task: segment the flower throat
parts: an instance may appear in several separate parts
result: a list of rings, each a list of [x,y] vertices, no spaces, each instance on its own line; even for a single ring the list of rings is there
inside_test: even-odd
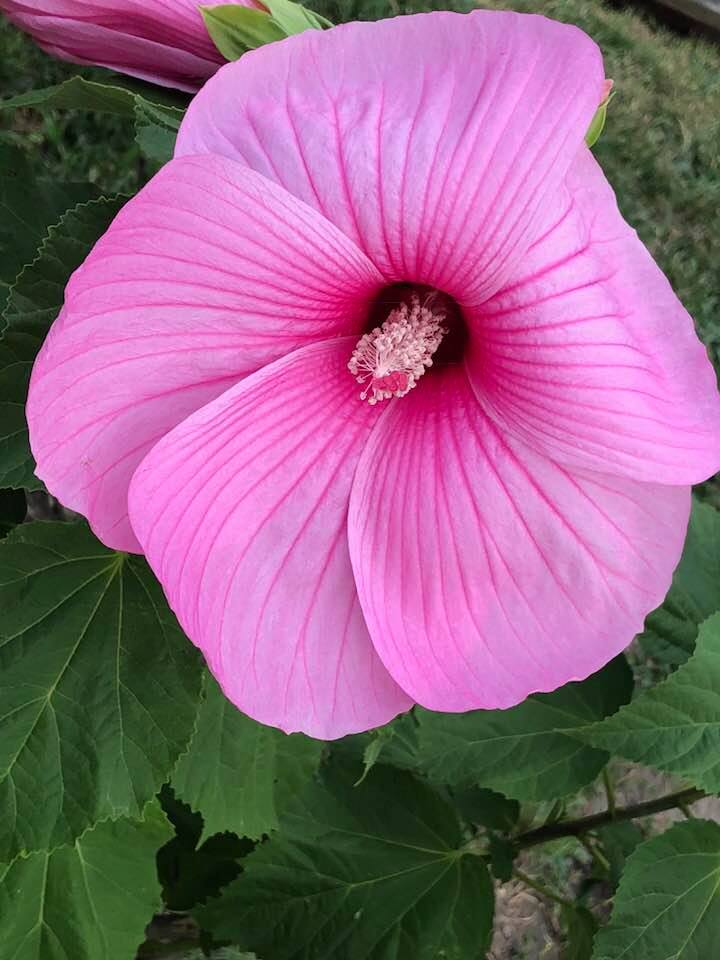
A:
[[[410,298],[391,311],[384,322],[361,337],[348,362],[348,368],[359,383],[366,385],[359,397],[374,405],[379,401],[406,395],[433,363],[433,357],[448,330],[446,311],[437,302],[437,295],[431,292],[423,300],[414,292]]]

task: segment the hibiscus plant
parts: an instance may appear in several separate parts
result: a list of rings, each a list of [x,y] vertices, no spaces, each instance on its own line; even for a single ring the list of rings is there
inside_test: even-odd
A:
[[[335,25],[341,3],[312,10],[286,0],[201,5],[194,0],[0,0],[0,10],[51,55],[96,69],[4,100],[2,111],[72,109],[132,119],[147,181],[135,195],[109,195],[94,183],[33,178],[19,144],[0,143],[0,283],[0,956],[0,960],[133,960],[150,920],[187,924],[187,958],[256,956],[261,960],[471,960],[491,955],[497,886],[524,883],[552,905],[567,960],[712,960],[720,927],[720,693],[720,526],[712,477],[720,465],[720,403],[714,369],[689,315],[630,224],[593,153],[612,95],[599,46],[574,24],[468,4],[366,4],[363,18]],[[549,882],[538,849],[572,858],[580,878]],[[639,776],[637,764],[656,768],[651,790],[633,798],[617,781]],[[153,931],[141,957],[168,952]]]

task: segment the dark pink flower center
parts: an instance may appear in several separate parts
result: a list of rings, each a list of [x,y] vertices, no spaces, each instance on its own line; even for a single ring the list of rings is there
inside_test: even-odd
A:
[[[384,289],[370,312],[369,327],[360,339],[348,363],[349,370],[364,387],[360,397],[372,404],[407,394],[436,362],[458,362],[462,355],[467,334],[458,305],[447,295],[431,288],[398,284]]]

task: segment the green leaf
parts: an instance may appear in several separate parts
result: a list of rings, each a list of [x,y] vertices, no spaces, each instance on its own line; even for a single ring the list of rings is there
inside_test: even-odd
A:
[[[612,713],[630,698],[633,680],[624,658],[618,657],[600,671],[581,683],[571,683],[550,694],[535,694],[518,706],[507,710],[477,711],[461,714],[446,714],[418,711],[421,765],[435,781],[461,787],[481,785],[522,801],[538,801],[569,795],[590,782],[598,775],[608,758],[604,751],[580,745],[567,734],[591,721]]]
[[[720,612],[701,625],[694,656],[665,681],[642,693],[615,715],[601,722],[573,731],[573,735],[585,742],[623,757],[687,778],[695,785],[711,792],[720,791]]]
[[[647,617],[644,633],[639,638],[645,653],[661,661],[675,665],[685,662],[694,649],[699,624],[720,609],[720,512],[713,507],[694,498],[688,533],[681,561],[675,572],[670,590],[663,604]]]
[[[4,538],[13,528],[24,521],[27,511],[27,501],[23,490],[7,489],[0,489],[0,538]]]
[[[520,816],[520,806],[517,801],[505,797],[491,790],[479,787],[471,787],[464,790],[453,791],[453,801],[464,817],[470,823],[490,829],[508,832],[513,830]]]
[[[201,950],[193,951],[188,954],[183,954],[181,960],[256,960],[255,955],[241,951],[233,946],[228,947],[222,947],[212,951],[208,954]]]
[[[492,930],[493,888],[483,859],[462,853],[463,833],[453,810],[431,789],[403,771],[377,765],[362,786],[354,787],[356,767],[345,758],[326,769],[324,784],[311,784],[282,819],[280,831],[246,858],[242,875],[199,913],[200,924],[221,939],[228,939],[268,960],[308,960],[342,956],[343,960],[418,960],[485,956]]]
[[[377,762],[403,769],[416,770],[418,766],[418,753],[417,722],[411,711],[398,717],[382,727],[367,733],[351,735],[332,744],[332,751],[358,759],[358,783],[363,782]]]
[[[124,202],[125,198],[99,198],[64,213],[58,223],[51,227],[33,262],[24,269],[11,289],[3,315],[5,326],[0,341],[0,486],[40,489],[42,485],[34,475],[35,465],[28,442],[25,406],[30,375],[36,355],[63,303],[65,286],[71,274],[82,263],[97,239],[107,227]]]
[[[210,953],[209,958],[201,957],[200,960],[255,960],[255,955],[240,951],[236,948],[232,947],[223,947]]]
[[[231,833],[215,834],[198,846],[203,828],[202,816],[191,811],[190,807],[177,799],[169,785],[164,785],[160,793],[160,802],[166,815],[175,828],[175,834],[157,853],[158,874],[163,888],[163,901],[170,910],[186,911],[210,897],[218,894],[223,887],[237,876],[241,869],[238,861],[253,849],[254,844]]]
[[[101,823],[68,846],[19,858],[0,870],[0,940],[3,957],[14,960],[124,960],[133,956],[143,937],[145,927],[161,904],[155,868],[155,852],[169,837],[170,827],[155,803],[147,807],[142,821],[123,819]]]
[[[376,731],[368,743],[363,752],[362,760],[363,764],[363,772],[356,784],[357,787],[364,781],[370,771],[378,761],[381,755],[386,738],[383,736],[382,729]]]
[[[562,960],[591,960],[594,938],[598,929],[598,925],[590,911],[581,906],[571,907],[564,904],[561,908],[561,914],[566,933],[566,944],[562,954]]]
[[[190,738],[196,713],[200,674],[197,655],[180,630],[156,580],[142,558],[115,553],[98,542],[83,524],[34,523],[20,525],[0,545],[0,786],[0,862],[10,860],[20,852],[46,849],[73,840],[104,817],[139,816],[146,802],[157,792]]]
[[[720,825],[707,821],[695,819],[674,825],[665,833],[641,844],[628,860],[625,872],[619,886],[609,924],[600,930],[596,938],[592,960],[709,960],[717,955],[717,940],[720,927]]]
[[[84,183],[69,183],[34,179],[26,156],[18,149],[0,143],[0,304],[4,298],[7,289],[24,266],[35,258],[38,248],[50,225],[56,223],[68,208],[97,196],[98,190],[93,185]]]
[[[173,156],[177,134],[185,112],[177,108],[154,104],[139,99],[135,106],[136,132],[136,141],[144,155],[149,159],[159,164],[163,164],[169,161]]]
[[[308,29],[322,29],[333,25],[328,20],[289,0],[270,0],[264,3],[265,11],[233,4],[200,8],[210,36],[220,53],[228,60],[237,60],[248,51],[302,32]]]
[[[188,849],[174,838],[158,852],[158,868],[163,885],[163,899],[169,910],[187,911],[220,893],[221,889],[237,877],[241,869],[239,861],[249,853],[253,846],[251,842],[232,833],[228,832],[211,836],[195,849]]]
[[[507,882],[512,878],[514,861],[517,851],[512,841],[506,836],[492,831],[488,838],[488,846],[491,869],[495,878],[502,882]]]
[[[216,681],[206,673],[204,685],[204,698],[198,714],[197,725],[188,750],[181,758],[172,777],[172,785],[178,797],[203,814],[204,836],[225,831],[232,831],[242,836],[257,838],[277,828],[279,814],[292,796],[316,772],[323,744],[300,734],[287,735],[273,728],[262,725],[238,711],[224,696]]]
[[[163,104],[171,107],[182,108],[187,104],[187,98],[174,91],[159,88],[125,77],[113,77],[107,81],[100,82],[75,76],[58,85],[34,90],[0,101],[0,109],[41,108],[78,109],[134,118],[136,106],[140,101],[146,104]]]
[[[603,852],[609,864],[609,874],[608,878],[613,888],[617,887],[627,859],[637,846],[644,839],[644,835],[639,826],[631,821],[626,821],[611,824],[598,830],[597,834],[601,844]]]

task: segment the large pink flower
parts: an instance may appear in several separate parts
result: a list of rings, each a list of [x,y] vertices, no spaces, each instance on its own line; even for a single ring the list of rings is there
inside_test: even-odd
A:
[[[0,0],[0,7],[14,23],[31,34],[49,54],[78,63],[96,64],[166,85],[194,91],[218,69],[224,60],[211,41],[199,10],[203,0]],[[257,0],[232,0],[240,5],[263,8]],[[205,5],[217,5],[217,0],[210,0]]]
[[[437,711],[503,707],[593,672],[626,646],[666,591],[685,536],[690,484],[709,476],[720,464],[720,405],[710,364],[686,314],[660,271],[616,209],[613,193],[582,140],[604,90],[600,52],[580,30],[538,17],[480,11],[466,16],[439,13],[311,32],[259,50],[222,69],[193,102],[179,138],[177,157],[124,209],[68,286],[65,306],[34,368],[28,414],[39,474],[62,502],[84,514],[107,545],[145,552],[181,622],[236,706],[264,723],[329,738],[379,725],[416,701]]]

